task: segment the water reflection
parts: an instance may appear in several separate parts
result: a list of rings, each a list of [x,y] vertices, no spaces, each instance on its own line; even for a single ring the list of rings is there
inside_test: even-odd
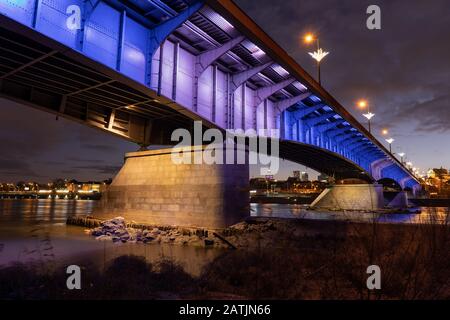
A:
[[[72,200],[39,199],[23,199],[19,200],[13,199],[2,199],[0,202],[0,223],[11,223],[15,222],[23,224],[29,224],[37,221],[41,221],[53,223],[65,223],[66,219],[71,216],[91,214],[96,203],[95,201],[89,200],[82,201]]]
[[[425,207],[419,208],[420,213],[391,213],[387,214],[355,212],[341,212],[317,211],[307,210],[307,205],[287,204],[268,204],[252,203],[250,207],[251,215],[254,216],[281,218],[293,218],[315,220],[336,220],[360,222],[373,222],[374,220],[381,223],[417,223],[421,224],[428,223],[450,223],[449,208],[443,207]]]
[[[21,200],[5,199],[0,201],[0,265],[10,263],[15,261],[28,262],[34,261],[46,266],[51,266],[57,263],[66,265],[88,260],[95,265],[101,268],[114,258],[124,254],[134,254],[146,257],[147,261],[154,261],[161,258],[171,258],[181,263],[191,274],[199,274],[204,265],[222,253],[222,250],[163,244],[121,243],[101,242],[84,233],[84,228],[65,224],[67,218],[71,216],[91,214],[96,204],[95,201],[58,200],[52,199],[27,199]],[[251,204],[251,215],[278,218],[290,218],[324,220],[345,220],[361,222],[377,221],[385,223],[438,223],[449,222],[448,208],[422,208],[422,214],[392,214],[376,215],[369,213],[322,212],[310,211],[303,205],[280,204]]]
[[[38,199],[2,199],[0,203],[0,265],[10,264],[14,262],[35,263],[40,267],[47,268],[62,265],[89,263],[101,269],[116,257],[127,254],[133,254],[145,257],[150,263],[163,258],[170,258],[182,264],[187,272],[197,275],[201,272],[202,267],[224,251],[212,248],[203,248],[165,244],[121,243],[114,243],[107,241],[97,241],[91,236],[86,234],[83,227],[65,225],[67,218],[71,216],[91,214],[97,201],[87,200],[80,201],[72,200]]]

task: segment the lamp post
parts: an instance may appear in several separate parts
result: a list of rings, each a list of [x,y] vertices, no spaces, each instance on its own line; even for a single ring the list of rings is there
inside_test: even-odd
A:
[[[389,145],[389,152],[392,153],[392,143],[396,140],[392,138],[388,138],[390,139],[385,139],[386,143],[387,141]]]
[[[403,161],[405,154],[406,153],[402,152],[397,154],[399,155],[401,159],[401,163],[403,164]]]
[[[375,115],[375,114],[370,112],[370,108],[368,102],[365,100],[359,100],[357,104],[360,109],[362,109],[362,110],[367,108],[367,113],[363,113],[363,115],[368,121],[368,130],[370,134],[371,132],[371,120]]]
[[[310,33],[309,33],[304,36],[304,42],[308,44],[309,44],[315,41],[317,46],[317,51],[313,52],[309,52],[309,55],[315,60],[316,60],[317,65],[318,77],[318,81],[321,86],[321,77],[320,64],[324,57],[328,55],[329,53],[320,48],[319,39],[319,38]]]

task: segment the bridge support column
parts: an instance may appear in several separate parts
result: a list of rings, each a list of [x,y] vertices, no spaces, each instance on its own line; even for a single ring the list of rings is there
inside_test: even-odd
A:
[[[191,148],[183,154],[191,160],[191,164],[178,164],[172,161],[171,152],[175,149],[169,149],[135,152],[126,154],[124,165],[102,197],[99,208],[94,211],[94,216],[100,219],[107,219],[117,216],[121,216],[128,220],[144,224],[220,228],[228,226],[240,221],[249,215],[249,199],[248,192],[249,170],[248,164],[195,164],[193,160],[205,150],[201,146]]]
[[[377,210],[384,207],[383,186],[380,184],[342,184],[340,185],[334,185],[327,188],[317,197],[311,205],[312,209],[339,210]]]

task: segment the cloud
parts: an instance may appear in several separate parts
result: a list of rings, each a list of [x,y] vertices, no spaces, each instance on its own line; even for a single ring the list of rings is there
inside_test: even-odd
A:
[[[238,5],[246,11],[252,18],[315,78],[316,72],[315,67],[307,53],[313,49],[301,43],[301,35],[310,30],[319,35],[321,47],[331,52],[322,63],[323,86],[360,120],[361,116],[354,106],[356,100],[362,97],[369,99],[376,115],[375,123],[382,123],[396,128],[400,132],[410,130],[412,120],[417,131],[422,131],[438,133],[448,132],[450,113],[448,97],[442,96],[450,91],[450,46],[450,42],[443,39],[450,39],[450,15],[444,15],[448,10],[448,0],[434,0],[432,6],[423,1],[398,0],[394,1],[381,0],[377,2],[381,9],[382,29],[375,31],[368,30],[365,24],[367,16],[366,9],[370,2],[357,0],[333,0],[307,1],[287,0],[276,3],[270,0],[249,1],[237,0]]]
[[[394,116],[394,120],[403,121],[413,121],[417,123],[416,130],[420,132],[434,132],[445,133],[450,132],[450,94],[446,94],[421,102],[415,103],[398,111]]]
[[[118,151],[116,147],[112,145],[100,144],[92,144],[88,143],[90,144],[81,144],[81,147],[90,150],[92,150],[104,152],[113,152]]]
[[[87,165],[85,166],[77,166],[73,168],[81,170],[87,170],[94,171],[98,174],[111,175],[115,175],[121,168],[121,166],[111,165]]]
[[[100,163],[105,161],[106,160],[100,159],[86,159],[79,157],[69,157],[65,159],[73,162],[90,163]]]
[[[19,159],[13,158],[6,158],[2,157],[0,160],[0,174],[7,176],[14,176],[18,175],[24,178],[27,177],[39,177],[40,175],[33,170],[28,162]]]

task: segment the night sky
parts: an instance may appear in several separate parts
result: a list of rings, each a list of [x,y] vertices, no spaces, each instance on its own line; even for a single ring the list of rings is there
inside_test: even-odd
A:
[[[314,49],[303,44],[300,36],[309,31],[319,35],[321,47],[331,53],[322,62],[322,81],[324,87],[361,121],[365,120],[354,105],[359,98],[367,98],[375,115],[372,128],[374,135],[382,139],[380,134],[381,128],[388,128],[394,140],[393,152],[406,152],[407,160],[423,170],[433,167],[450,167],[450,9],[448,0],[402,0],[390,1],[332,0],[286,0],[277,2],[272,0],[235,0],[238,4],[271,36],[310,73],[315,76],[316,72],[313,61],[306,52]],[[13,182],[28,180],[43,182],[59,177],[83,180],[99,180],[112,177],[122,165],[124,152],[137,150],[138,146],[106,133],[64,119],[54,120],[56,116],[0,99],[0,182]],[[366,28],[366,7],[371,4],[380,5],[382,13],[382,29],[373,31]],[[301,165],[283,162],[284,167],[279,177],[284,178],[293,170],[305,170]],[[257,175],[257,171],[252,169],[251,176]]]

